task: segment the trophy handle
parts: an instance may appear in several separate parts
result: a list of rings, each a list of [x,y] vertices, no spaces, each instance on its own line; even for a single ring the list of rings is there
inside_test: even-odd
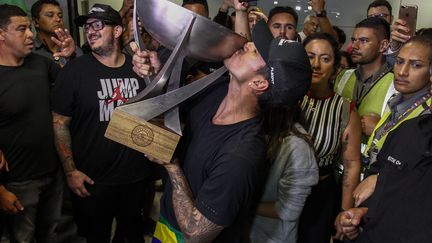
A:
[[[137,45],[141,52],[142,51],[147,49],[142,38],[140,31],[139,32],[138,17],[142,18],[140,17],[137,11],[137,7],[136,0],[134,0],[133,20],[133,21],[134,35],[134,39],[137,44]],[[146,86],[150,84],[151,82],[150,77],[148,76],[144,76],[144,79]]]
[[[131,104],[117,107],[116,109],[119,109],[146,121],[147,121],[160,115],[174,107],[200,91],[212,83],[216,80],[227,71],[226,67],[224,66],[206,76],[192,83],[161,95]]]
[[[192,17],[188,23],[188,28],[183,32],[179,42],[178,43],[165,64],[161,70],[153,80],[144,90],[139,93],[134,97],[128,100],[125,104],[126,105],[136,102],[140,100],[150,98],[160,94],[167,82],[175,63],[175,62],[187,44],[187,40],[191,32],[192,27],[196,17]]]
[[[179,115],[179,109],[177,105],[166,112],[164,114],[164,124],[165,126],[181,136],[182,136],[182,130]],[[169,92],[178,89],[180,86],[180,81],[183,62],[185,57],[183,52],[179,56],[173,69],[168,83],[167,92]]]

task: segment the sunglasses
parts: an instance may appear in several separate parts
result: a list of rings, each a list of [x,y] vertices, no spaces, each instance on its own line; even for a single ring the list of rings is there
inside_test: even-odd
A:
[[[99,20],[95,20],[95,21],[87,23],[86,22],[83,26],[85,34],[86,33],[88,32],[91,27],[94,31],[99,31],[103,29],[105,26],[106,25],[114,25],[114,23],[109,21]]]
[[[389,14],[383,13],[379,14],[375,14],[366,16],[369,18],[372,17],[376,17],[385,18],[389,16]]]

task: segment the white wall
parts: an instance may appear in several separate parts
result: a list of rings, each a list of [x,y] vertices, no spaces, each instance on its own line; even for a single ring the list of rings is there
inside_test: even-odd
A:
[[[341,17],[337,18],[331,13],[329,15],[332,22],[336,25],[348,29],[352,28],[356,23],[366,16],[366,9],[368,5],[373,0],[327,0],[326,4],[328,12],[341,12]],[[402,4],[414,4],[419,6],[417,27],[420,28],[432,27],[431,18],[429,14],[432,10],[432,0],[402,0]],[[78,6],[81,6],[81,2],[88,2],[89,7],[96,3],[103,3],[111,5],[115,9],[120,10],[123,0],[75,0],[78,2]],[[219,7],[223,0],[207,0],[209,5],[210,15],[212,17],[216,15]],[[298,5],[307,6],[307,0],[279,0],[279,5],[287,5],[291,6]],[[258,5],[267,13],[274,5],[272,0],[258,0]],[[400,0],[387,0],[393,5],[393,15],[397,17],[399,8]],[[308,14],[303,11],[299,11],[299,29],[301,29],[302,19]],[[31,5],[35,0],[24,0],[28,6],[29,10]],[[64,9],[67,7],[66,0],[60,0],[61,4]],[[184,0],[169,0],[177,4],[181,4]],[[77,9],[80,13],[81,9]]]
[[[327,0],[326,3],[327,12],[332,24],[341,27],[346,32],[347,40],[349,40],[355,24],[366,17],[366,13],[367,7],[372,0]],[[418,29],[428,27],[432,27],[431,19],[429,14],[432,10],[432,0],[402,0],[403,4],[415,4],[419,6],[417,26]],[[302,30],[302,22],[306,15],[311,14],[311,12],[307,12],[307,0],[278,0],[278,5],[283,6],[287,5],[293,7],[297,5],[302,6],[302,10],[298,11],[299,15],[299,24],[298,29]],[[122,4],[122,0],[76,0],[80,2],[85,1],[89,1],[89,7],[96,3],[101,3],[110,4],[115,9],[119,10]],[[214,17],[217,13],[219,7],[223,0],[207,0],[210,11],[210,17]],[[274,7],[274,0],[258,0],[258,6],[262,8],[266,14],[269,10]],[[393,15],[397,18],[400,2],[400,0],[387,0],[393,5]],[[169,0],[177,4],[181,4],[184,0]],[[341,13],[337,18],[336,13]]]
[[[430,15],[432,11],[432,1],[430,0],[402,0],[402,4],[413,4],[418,6],[418,12],[417,29],[424,28],[428,28],[432,27],[432,20]],[[397,18],[398,14],[400,2],[399,0],[387,0],[392,4],[393,10],[393,15]]]
[[[123,1],[121,0],[88,0],[90,8],[93,4],[98,3],[103,3],[111,5],[114,9],[119,10],[120,10]],[[210,16],[215,16],[220,5],[223,1],[224,0],[208,0],[208,3],[210,11]],[[170,1],[180,5],[182,4],[183,0],[170,0]],[[268,1],[266,0],[261,0],[264,1]],[[77,1],[81,1],[83,0],[79,0]]]

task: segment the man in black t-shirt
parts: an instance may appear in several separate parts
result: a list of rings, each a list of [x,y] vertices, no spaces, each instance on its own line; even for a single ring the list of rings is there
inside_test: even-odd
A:
[[[50,88],[56,77],[60,67],[47,58],[31,53],[34,45],[30,22],[25,12],[15,5],[1,4],[0,9],[0,146],[1,164],[5,167],[0,173],[0,219],[5,219],[10,242],[55,242],[55,226],[59,218],[62,199],[62,185],[54,143],[50,105]]]
[[[266,148],[261,129],[262,120],[259,114],[261,106],[277,107],[293,105],[305,94],[309,87],[312,73],[307,55],[301,44],[281,39],[274,39],[265,22],[261,20],[254,29],[254,42],[247,43],[230,57],[223,61],[230,73],[230,78],[222,79],[193,98],[186,115],[185,134],[181,145],[183,150],[178,160],[170,163],[154,160],[164,166],[169,176],[161,202],[161,216],[156,228],[152,242],[243,242],[248,235],[246,229],[251,211],[251,201],[257,191],[257,187],[261,181]],[[158,70],[149,68],[158,62],[151,53],[136,51],[134,58],[134,69],[141,75],[147,75],[149,70]],[[236,0],[236,30],[245,33],[249,31],[246,8]]]
[[[123,29],[119,13],[106,4],[95,4],[87,15],[79,16],[74,22],[79,26],[83,26],[92,52],[75,59],[67,63],[60,73],[54,89],[53,116],[54,128],[57,151],[62,161],[68,184],[73,193],[72,201],[75,219],[78,227],[78,233],[86,237],[88,243],[99,243],[110,242],[112,221],[115,217],[122,234],[128,242],[143,242],[143,229],[141,223],[141,209],[143,204],[145,189],[150,172],[148,162],[143,155],[122,145],[105,138],[104,135],[114,109],[134,96],[145,87],[144,80],[133,73],[131,57],[121,52],[120,40]]]

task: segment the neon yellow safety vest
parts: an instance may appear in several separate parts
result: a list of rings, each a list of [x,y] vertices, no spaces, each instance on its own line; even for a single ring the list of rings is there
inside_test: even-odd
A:
[[[357,107],[359,116],[363,116],[372,113],[376,114],[381,115],[384,106],[386,106],[386,101],[393,93],[393,82],[394,76],[392,72],[389,72],[379,79],[377,82],[361,101],[360,105]],[[354,91],[357,80],[355,73],[355,69],[342,70],[339,74],[335,82],[334,91],[340,95],[353,101],[354,95]]]
[[[417,117],[423,113],[427,108],[426,109],[424,105],[420,105],[412,111],[404,118],[399,121],[388,131],[381,136],[378,140],[374,141],[375,134],[377,130],[378,129],[383,125],[390,115],[391,113],[390,111],[385,113],[385,114],[380,120],[371,135],[368,141],[366,149],[363,155],[368,157],[369,155],[368,153],[372,145],[372,143],[374,143],[374,147],[380,151],[386,139],[387,135],[405,121]],[[432,98],[430,98],[425,101],[428,108],[432,103]]]

